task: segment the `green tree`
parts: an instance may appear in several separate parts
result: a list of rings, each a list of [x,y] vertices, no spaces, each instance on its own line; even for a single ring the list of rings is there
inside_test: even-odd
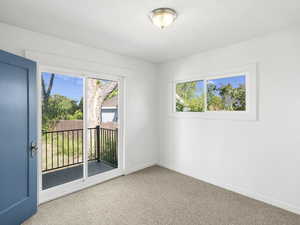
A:
[[[179,112],[183,112],[184,108],[184,104],[182,102],[181,103],[179,99],[176,99],[176,111]]]
[[[104,101],[105,101],[114,97],[118,95],[118,90],[117,85],[114,90],[109,94],[107,95]]]
[[[45,107],[47,107],[48,100],[51,95],[51,93],[55,77],[55,74],[51,74],[51,77],[50,78],[48,87],[46,87],[43,75],[42,78],[42,92],[43,102],[45,103],[44,106]]]
[[[234,90],[233,95],[234,102],[233,103],[233,109],[237,111],[242,111],[246,110],[246,92],[245,85],[240,85],[239,87]]]
[[[224,106],[223,109],[230,111],[235,110],[233,109],[234,93],[234,89],[231,84],[226,84],[228,85],[222,85],[218,90],[220,97],[221,95],[223,106]]]
[[[209,101],[208,104],[208,110],[213,111],[217,111],[222,110],[224,109],[224,105],[221,97],[217,96],[211,96]]]
[[[184,101],[188,100],[193,97],[195,96],[196,88],[196,82],[186,82],[182,83],[178,83],[176,86],[176,92]]]
[[[74,118],[74,114],[77,113],[76,118],[82,118],[82,113],[80,117],[81,110],[80,112],[79,106],[75,100],[72,100],[64,96],[62,96],[57,94],[49,97],[47,103],[43,103],[43,104],[47,104],[47,107],[43,107],[43,129],[47,130],[53,128],[58,120],[68,120]]]
[[[178,96],[176,100],[176,110],[179,111],[184,111],[185,108],[192,112],[200,112],[204,111],[204,96],[202,93],[201,95],[197,94],[197,82],[200,82],[198,81],[194,81],[190,82],[178,83],[176,86],[176,93]]]
[[[203,112],[204,110],[204,97],[202,94],[201,96],[194,98],[189,99],[187,102],[187,104],[191,112]]]
[[[208,83],[207,88],[207,109],[211,111],[215,111],[222,110],[224,107],[222,100],[222,99],[219,95],[219,90],[216,86],[216,85],[212,83]]]
[[[76,110],[73,115],[70,115],[68,116],[68,120],[82,120],[83,118],[83,112],[80,110]]]
[[[79,102],[78,107],[81,112],[83,112],[83,98],[82,96]]]
[[[48,128],[49,124],[49,115],[48,115],[43,112],[48,112],[49,108],[48,110],[49,103],[48,105],[49,98],[50,98],[53,85],[55,77],[55,74],[51,74],[48,87],[47,88],[44,79],[43,75],[42,77],[41,83],[42,87],[42,99],[43,97],[42,106],[42,123],[43,129]]]
[[[242,111],[246,109],[246,94],[245,85],[241,84],[240,85],[239,87],[235,88],[230,84],[222,85],[220,87],[216,87],[216,85],[211,83],[212,84],[208,84],[207,100],[208,105],[208,109],[212,111],[226,110],[227,111]]]

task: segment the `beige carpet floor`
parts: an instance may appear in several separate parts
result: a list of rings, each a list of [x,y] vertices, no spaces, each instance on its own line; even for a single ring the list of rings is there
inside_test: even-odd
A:
[[[40,206],[37,214],[24,223],[24,225],[300,225],[300,216],[243,196],[214,186],[160,167],[151,167],[130,175],[117,178],[90,188],[44,204]]]

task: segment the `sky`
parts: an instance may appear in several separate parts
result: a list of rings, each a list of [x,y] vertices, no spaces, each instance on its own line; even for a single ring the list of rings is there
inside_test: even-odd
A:
[[[83,96],[83,79],[78,77],[72,76],[63,75],[59,74],[55,74],[55,76],[51,93],[51,95],[57,94],[68,97],[69,98],[75,100],[79,102],[80,100]],[[43,72],[42,74],[45,84],[47,90],[50,80],[51,76],[51,73]]]
[[[223,85],[226,85],[230,83],[234,89],[235,88],[236,88],[240,86],[240,84],[245,84],[245,76],[243,75],[240,76],[230,77],[214,79],[210,80],[207,81],[210,83],[214,83],[217,87],[218,88]]]
[[[55,74],[55,78],[53,83],[53,87],[51,93],[51,95],[58,94],[68,97],[79,102],[82,97],[83,97],[83,79],[78,77],[72,76],[63,75],[59,74]],[[227,85],[229,83],[235,88],[239,87],[240,84],[245,84],[245,77],[246,76],[242,75],[240,76],[221,78],[209,80],[206,82],[213,83],[217,86],[217,88],[223,85]],[[197,82],[196,87],[196,96],[200,96],[203,94],[204,86],[204,82],[202,81],[195,81]],[[43,72],[42,75],[45,82],[46,88],[48,87],[51,75],[51,73]]]
[[[197,97],[202,95],[204,91],[204,82],[202,81],[196,81],[196,93],[195,94]]]
[[[222,85],[226,85],[230,83],[234,89],[240,86],[240,84],[245,84],[245,76],[243,75],[240,76],[230,77],[214,79],[211,80],[207,80],[208,83],[212,83],[216,85],[217,87],[218,88],[222,86]],[[204,88],[204,82],[202,81],[196,81],[196,96],[200,96],[203,94]]]

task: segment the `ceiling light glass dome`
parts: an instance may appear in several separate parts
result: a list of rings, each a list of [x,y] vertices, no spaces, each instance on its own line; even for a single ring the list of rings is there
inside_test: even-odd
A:
[[[151,11],[149,16],[152,23],[161,29],[163,29],[168,26],[172,24],[175,20],[177,18],[177,14],[175,10],[168,8],[158,8]]]

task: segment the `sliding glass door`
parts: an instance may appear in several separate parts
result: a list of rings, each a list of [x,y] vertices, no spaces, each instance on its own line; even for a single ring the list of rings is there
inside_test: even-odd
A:
[[[40,103],[41,107],[40,164],[40,183],[41,193],[52,193],[52,196],[58,196],[52,192],[59,191],[61,187],[67,187],[73,190],[72,185],[77,188],[81,185],[83,187],[92,182],[94,183],[98,180],[103,180],[101,175],[106,174],[109,179],[108,172],[120,169],[120,145],[119,141],[120,137],[120,79],[108,79],[104,77],[86,74],[59,72],[59,70],[47,69],[43,69],[40,74],[40,80],[41,94]]]
[[[83,78],[70,75],[65,75],[48,72],[43,72],[41,75],[42,97],[42,155],[41,159],[42,171],[42,188],[43,190],[79,179],[83,177],[83,165],[84,161],[83,154],[84,149],[83,126],[83,100],[84,89]]]
[[[118,140],[118,97],[119,93],[118,88],[118,81],[91,78],[87,78],[86,83],[86,94],[88,103],[86,108],[87,114],[87,123],[88,131],[87,135],[88,145],[88,176],[92,176],[118,167],[118,156],[117,152]]]

